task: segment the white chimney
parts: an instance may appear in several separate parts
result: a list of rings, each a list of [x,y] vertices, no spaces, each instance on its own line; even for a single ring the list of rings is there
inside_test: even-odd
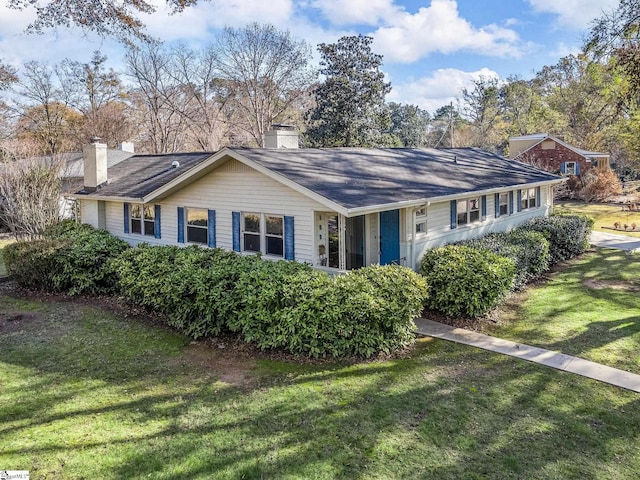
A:
[[[102,185],[107,183],[107,145],[100,142],[100,138],[95,137],[91,139],[91,143],[83,148],[84,166],[84,189],[91,192],[95,191]]]
[[[118,149],[121,151],[131,153],[135,153],[134,143],[132,142],[123,142],[118,145]]]
[[[290,149],[295,149],[299,148],[299,136],[293,125],[281,124],[273,124],[271,129],[265,135],[265,148],[270,149],[277,149],[281,148]]]

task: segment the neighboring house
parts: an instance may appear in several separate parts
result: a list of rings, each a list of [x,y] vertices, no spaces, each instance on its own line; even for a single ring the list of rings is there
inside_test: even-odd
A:
[[[267,133],[266,149],[246,148],[225,148],[216,153],[192,153],[153,155],[135,155],[110,168],[106,166],[104,144],[92,144],[85,148],[85,188],[75,196],[81,203],[81,215],[84,222],[103,228],[133,244],[144,242],[167,245],[197,244],[248,253],[260,252],[267,258],[296,260],[332,270],[348,270],[371,264],[400,263],[416,268],[425,250],[432,247],[511,228],[532,218],[549,215],[553,207],[552,186],[564,180],[560,177],[491,153],[471,148],[450,149],[360,148],[298,149],[296,132],[276,130]]]
[[[584,150],[568,144],[556,137],[545,133],[537,134],[509,138],[509,152],[510,158],[530,164],[547,171],[568,175],[581,175],[591,168],[597,168],[603,170],[609,169],[609,154]]]

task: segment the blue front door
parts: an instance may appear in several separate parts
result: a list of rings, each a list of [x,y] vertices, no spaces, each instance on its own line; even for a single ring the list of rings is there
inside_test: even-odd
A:
[[[395,263],[400,264],[400,239],[399,216],[399,210],[392,210],[379,213],[380,235],[380,253],[379,264],[384,265]]]

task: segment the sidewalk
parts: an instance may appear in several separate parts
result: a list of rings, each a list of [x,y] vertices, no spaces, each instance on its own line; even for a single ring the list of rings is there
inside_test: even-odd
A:
[[[565,354],[497,338],[468,330],[457,328],[426,319],[420,318],[415,320],[418,334],[472,346],[494,352],[511,356],[596,380],[640,393],[640,375],[635,374]]]
[[[628,251],[640,249],[640,238],[638,238],[616,234],[597,231],[593,231],[591,235],[591,243],[596,246],[601,247],[617,249]]]

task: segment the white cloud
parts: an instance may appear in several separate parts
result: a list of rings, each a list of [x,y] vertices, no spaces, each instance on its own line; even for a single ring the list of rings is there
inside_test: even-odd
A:
[[[523,53],[518,34],[514,31],[494,24],[476,28],[459,15],[456,0],[433,0],[430,6],[421,8],[414,14],[401,12],[385,27],[379,28],[374,34],[377,49],[383,54],[386,60],[406,63],[416,61],[434,52],[449,53],[465,50],[485,55],[504,57],[520,57]]]
[[[600,16],[605,11],[609,11],[615,8],[619,4],[619,0],[528,0],[535,11],[543,13],[550,13],[558,16],[558,23],[563,26],[570,27],[579,30],[588,28],[591,21]]]
[[[395,16],[403,10],[401,7],[395,6],[393,0],[316,0],[311,4],[320,10],[325,17],[334,25],[376,25],[391,17]]]
[[[473,81],[482,78],[499,78],[499,74],[485,67],[477,71],[469,72],[451,68],[436,70],[429,76],[405,83],[393,83],[393,88],[386,100],[395,102],[417,104],[420,108],[426,109],[431,115],[439,108],[452,102],[456,103],[457,99],[461,98],[461,93],[464,88],[473,88]]]

